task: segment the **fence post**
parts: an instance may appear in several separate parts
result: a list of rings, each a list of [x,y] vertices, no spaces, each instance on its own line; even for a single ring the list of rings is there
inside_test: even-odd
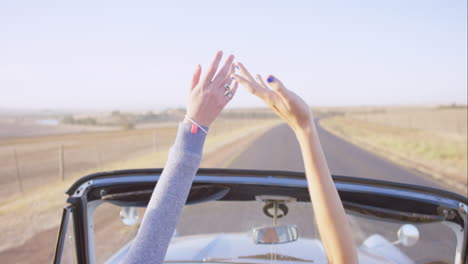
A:
[[[95,149],[97,157],[97,169],[99,170],[103,170],[103,168],[101,154],[97,141],[95,144]]]
[[[153,152],[156,153],[157,151],[157,134],[155,129],[153,139]]]
[[[18,157],[16,148],[14,148],[14,156],[16,172],[16,176],[19,186],[20,191],[23,195],[24,192],[24,188],[22,179],[20,174],[19,165]]]
[[[59,148],[59,177],[63,182],[65,179],[65,175],[64,158],[64,147],[62,143]]]

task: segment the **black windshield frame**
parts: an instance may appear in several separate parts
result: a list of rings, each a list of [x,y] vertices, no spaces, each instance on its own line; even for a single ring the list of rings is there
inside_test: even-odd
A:
[[[417,222],[450,221],[459,225],[464,232],[464,236],[461,256],[465,263],[467,258],[466,249],[467,242],[466,197],[443,190],[407,184],[376,180],[333,175],[333,179],[343,202],[346,208],[364,214],[376,216],[382,215],[400,220]],[[255,195],[266,193],[288,194],[301,201],[310,201],[307,189],[307,184],[304,172],[213,169],[199,169],[193,183],[191,193],[193,197],[188,199],[187,204],[215,200],[249,201],[255,199]],[[94,250],[90,248],[89,238],[93,235],[88,216],[88,202],[101,200],[111,194],[131,193],[136,191],[145,194],[143,200],[149,198],[163,170],[164,169],[143,169],[114,171],[91,174],[76,181],[67,191],[69,197],[67,201],[74,209],[77,246],[77,253],[80,263],[89,263]],[[201,186],[214,189],[211,197],[199,197],[192,194]],[[122,202],[142,202],[137,200]],[[134,206],[139,204],[129,204]]]

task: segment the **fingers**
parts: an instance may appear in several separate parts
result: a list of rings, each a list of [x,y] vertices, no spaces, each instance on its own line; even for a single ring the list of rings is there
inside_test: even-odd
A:
[[[283,99],[285,103],[289,104],[290,100],[290,95],[289,91],[283,84],[280,80],[276,78],[272,75],[269,75],[268,79],[267,77],[267,81],[274,91]]]
[[[211,83],[212,80],[217,70],[223,54],[222,51],[218,51],[215,56],[215,57],[211,63],[207,70],[207,72],[203,79],[203,83]]]
[[[246,76],[242,76],[237,74],[233,75],[233,76],[237,82],[238,82],[242,85],[251,93],[265,100],[269,93],[271,93],[271,90],[265,86],[265,87],[262,86],[256,82],[250,74],[244,67],[243,69],[244,75],[248,75]]]
[[[249,72],[242,63],[238,62],[237,65],[239,68],[239,70],[242,76],[248,80],[252,82],[255,82],[255,80]]]
[[[241,76],[237,74],[233,76],[237,82],[246,88],[249,92],[263,100],[263,101],[269,105],[273,104],[272,99],[272,95],[274,92],[269,89],[264,88],[261,86],[256,82],[252,82]]]
[[[255,95],[258,95],[259,93],[258,88],[251,82],[242,76],[238,75],[239,74],[234,74],[233,77],[237,83],[239,83],[245,87],[249,92]]]
[[[237,64],[241,75],[234,75],[234,78],[241,84],[248,89],[251,93],[260,97],[264,100],[266,100],[268,95],[271,91],[266,85],[263,86],[258,84],[246,68],[242,63],[238,62]],[[240,77],[237,80],[236,76]]]
[[[226,96],[225,95],[225,100],[227,100],[227,102],[226,103],[230,101],[235,96],[238,86],[238,82],[234,80],[231,84],[230,86],[231,86],[230,90],[229,91],[232,95],[232,97],[230,98]]]
[[[223,86],[222,86],[223,88],[228,90],[232,90],[233,85],[237,82],[236,81],[232,75],[234,72],[234,67],[231,67],[231,70],[228,72],[230,73],[226,79]],[[227,85],[228,87],[224,86]]]
[[[191,90],[193,90],[199,82],[201,74],[201,65],[197,65],[197,67],[193,75],[191,83]]]
[[[226,82],[234,82],[235,80],[232,75],[235,73],[235,65],[233,64],[232,63],[228,74],[226,77]]]
[[[238,83],[237,81],[233,81],[233,84],[231,84],[231,88],[230,92],[231,91],[234,96],[236,92],[238,87]]]
[[[232,55],[230,55],[226,60],[223,66],[214,79],[212,83],[213,85],[213,87],[218,87],[223,84],[229,76],[234,70],[233,62],[234,60],[234,56]]]
[[[268,87],[263,80],[261,76],[261,75],[258,74],[256,75],[257,81],[264,89],[269,89]]]

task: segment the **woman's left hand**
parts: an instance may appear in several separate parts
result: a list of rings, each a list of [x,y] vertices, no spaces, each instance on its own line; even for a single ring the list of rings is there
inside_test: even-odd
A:
[[[189,94],[189,100],[187,108],[187,116],[199,124],[208,127],[212,123],[235,94],[238,86],[237,82],[233,80],[230,76],[234,73],[235,69],[233,64],[234,56],[230,55],[226,60],[224,64],[216,75],[223,53],[219,50],[216,55],[204,76],[200,79],[202,70],[200,65],[198,65],[192,79],[191,88]]]

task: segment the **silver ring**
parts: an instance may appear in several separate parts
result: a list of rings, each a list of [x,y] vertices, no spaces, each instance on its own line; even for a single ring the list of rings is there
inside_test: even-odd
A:
[[[227,92],[223,95],[227,96],[229,99],[232,99],[233,95],[230,91],[226,91]]]
[[[230,89],[230,88],[229,84],[225,84],[224,87],[228,92]]]

